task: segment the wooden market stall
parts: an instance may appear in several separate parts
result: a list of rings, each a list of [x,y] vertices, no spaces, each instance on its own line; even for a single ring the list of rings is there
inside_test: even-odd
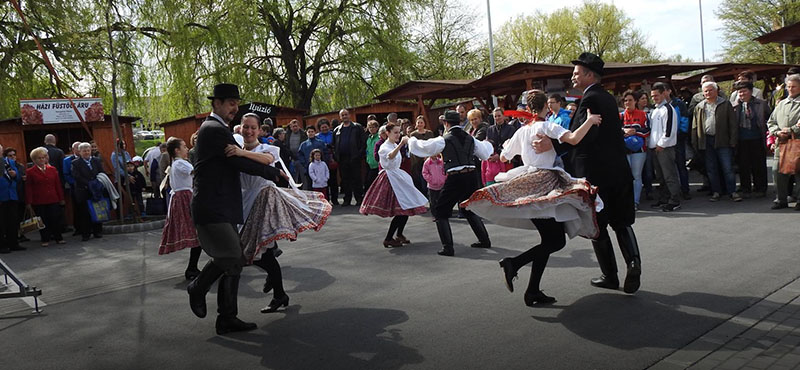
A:
[[[44,145],[44,137],[48,134],[54,134],[57,139],[57,146],[69,155],[72,143],[76,141],[88,142],[94,139],[101,155],[105,171],[110,174],[114,171],[111,166],[110,155],[115,149],[111,119],[111,115],[104,115],[104,121],[86,123],[91,133],[91,138],[80,122],[51,124],[23,125],[20,117],[0,120],[0,143],[5,148],[12,147],[17,149],[18,160],[23,163],[30,163],[29,155],[31,150]],[[128,146],[128,152],[134,156],[132,124],[140,119],[139,117],[119,116],[120,124],[123,132],[123,136]]]
[[[56,146],[64,151],[66,156],[70,154],[72,143],[77,141],[88,142],[94,140],[98,147],[105,172],[113,179],[113,170],[110,158],[111,154],[115,149],[114,137],[110,115],[104,115],[104,121],[85,122],[88,132],[80,122],[69,122],[49,124],[23,124],[21,117],[0,120],[0,144],[4,149],[10,147],[16,149],[18,162],[26,164],[26,167],[32,166],[29,156],[31,150],[44,145],[44,137],[48,134],[55,134],[57,141]],[[135,155],[132,127],[134,122],[139,121],[140,117],[118,116],[124,139],[128,145],[128,151],[131,155]],[[65,197],[66,206],[65,217],[67,224],[72,224],[72,201],[70,197]]]

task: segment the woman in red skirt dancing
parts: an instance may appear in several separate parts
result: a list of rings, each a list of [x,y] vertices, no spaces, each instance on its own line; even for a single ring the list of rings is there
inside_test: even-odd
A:
[[[171,196],[166,220],[159,249],[159,255],[166,254],[190,247],[190,260],[184,276],[188,280],[192,280],[199,274],[198,263],[202,251],[199,247],[199,243],[196,230],[191,216],[190,207],[192,196],[193,174],[193,165],[187,161],[189,151],[184,141],[175,137],[170,137],[167,142],[167,152],[173,160],[168,173],[171,190]]]
[[[406,145],[408,137],[400,138],[401,126],[389,122],[385,127],[389,137],[379,148],[378,153],[381,171],[366,193],[359,212],[365,215],[377,215],[381,217],[393,217],[387,235],[383,242],[384,247],[388,248],[401,246],[410,242],[402,233],[409,217],[427,212],[425,206],[427,199],[416,188],[410,175],[400,168],[402,160],[400,150]]]

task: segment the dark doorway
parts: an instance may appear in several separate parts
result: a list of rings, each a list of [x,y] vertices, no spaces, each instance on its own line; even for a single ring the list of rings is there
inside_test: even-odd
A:
[[[377,118],[378,122],[382,125],[387,122],[386,118],[390,112],[383,113],[374,113],[356,114],[356,121],[364,125],[366,124],[367,118],[370,114],[374,114]],[[414,121],[413,112],[409,111],[403,112],[396,112],[399,119],[408,119]]]

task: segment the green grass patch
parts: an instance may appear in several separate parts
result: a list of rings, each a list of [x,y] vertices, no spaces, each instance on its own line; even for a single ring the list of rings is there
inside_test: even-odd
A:
[[[135,144],[135,149],[136,155],[142,156],[144,151],[147,149],[160,143],[163,140],[154,139],[156,140],[134,140]]]

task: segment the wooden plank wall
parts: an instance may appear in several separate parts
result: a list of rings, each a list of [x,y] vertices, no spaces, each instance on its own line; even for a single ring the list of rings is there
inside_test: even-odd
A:
[[[13,132],[0,132],[0,143],[3,147],[3,149],[10,148],[8,147],[14,148],[17,152],[17,160],[19,163],[26,164],[28,161],[28,152],[25,146],[24,140],[24,136],[22,131],[18,130]]]

